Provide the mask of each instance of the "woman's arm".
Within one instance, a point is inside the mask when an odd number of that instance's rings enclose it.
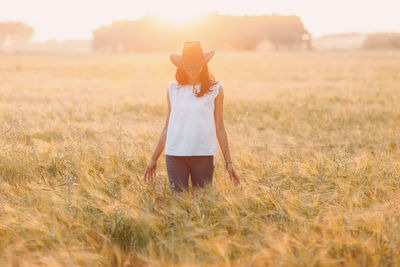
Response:
[[[165,147],[165,144],[168,127],[170,114],[171,110],[171,106],[170,101],[168,90],[167,91],[167,99],[168,105],[167,116],[165,122],[165,124],[159,137],[158,142],[151,158],[151,160],[157,161],[158,159]]]
[[[146,169],[144,176],[144,181],[153,180],[155,176],[157,164],[157,161],[160,155],[164,149],[165,148],[165,144],[168,127],[171,108],[168,90],[167,89],[167,94],[168,108],[167,115],[164,127],[162,131],[158,140],[158,142],[154,152]]]
[[[240,183],[239,178],[234,169],[233,166],[230,153],[227,133],[224,125],[223,112],[224,93],[222,85],[220,86],[218,95],[215,99],[215,105],[214,116],[216,129],[216,133],[220,147],[223,153],[224,158],[226,163],[226,167],[232,180],[234,181],[235,185],[237,185]]]
[[[215,99],[215,106],[214,115],[216,130],[217,137],[226,163],[232,162],[231,159],[228,141],[228,138],[226,130],[224,125],[223,114],[224,90],[223,92],[223,86],[220,86],[219,91],[219,93]]]

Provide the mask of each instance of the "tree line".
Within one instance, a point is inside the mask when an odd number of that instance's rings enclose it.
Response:
[[[125,52],[144,51],[179,51],[184,40],[201,40],[204,47],[221,49],[255,50],[261,42],[267,41],[275,50],[286,49],[312,49],[311,36],[298,16],[292,15],[288,16],[278,15],[244,16],[222,15],[217,12],[210,12],[187,24],[181,25],[171,23],[161,22],[155,15],[147,15],[136,20],[126,20],[114,21],[110,24],[93,30],[92,51],[121,51]],[[34,34],[34,29],[22,22],[8,21],[0,21],[0,52],[5,46],[9,48],[23,50]],[[387,33],[382,32],[368,34],[360,49],[400,49],[400,33]]]
[[[379,33],[374,33],[368,34],[363,44],[363,49],[369,49],[367,50],[374,49],[400,49],[400,33],[392,32],[381,32]]]
[[[92,31],[93,37],[92,43],[94,51],[121,51],[125,52],[142,51],[162,51],[179,49],[183,41],[193,39],[201,40],[204,45],[208,47],[219,48],[226,48],[242,50],[254,50],[262,41],[268,41],[276,50],[285,49],[310,49],[311,36],[301,21],[300,17],[292,15],[287,16],[274,14],[273,15],[245,16],[221,15],[217,11],[208,13],[185,25],[178,25],[171,23],[160,22],[155,15],[147,15],[136,20],[126,20],[114,21],[109,25],[103,26]]]

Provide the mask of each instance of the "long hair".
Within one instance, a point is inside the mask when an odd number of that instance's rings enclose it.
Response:
[[[204,64],[202,70],[200,74],[200,81],[201,85],[200,88],[200,92],[198,92],[194,90],[196,97],[200,97],[204,95],[205,93],[209,93],[211,92],[210,87],[216,84],[216,82],[214,76],[209,72],[207,64]],[[189,78],[184,69],[178,67],[176,71],[175,77],[177,82],[182,85],[187,84],[188,84]]]

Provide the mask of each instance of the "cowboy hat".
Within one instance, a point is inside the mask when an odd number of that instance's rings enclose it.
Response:
[[[212,58],[215,53],[214,49],[203,54],[203,51],[201,45],[199,41],[186,41],[183,46],[182,55],[178,54],[171,54],[170,57],[171,62],[176,66],[182,68],[186,70],[192,70],[197,69],[201,67],[205,64]]]

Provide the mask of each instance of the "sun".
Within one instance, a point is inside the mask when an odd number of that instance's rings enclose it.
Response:
[[[164,12],[166,13],[156,13],[156,17],[157,17],[162,21],[172,23],[178,25],[184,25],[189,23],[195,20],[200,17],[203,13],[187,12],[183,13],[169,12],[170,13]]]

